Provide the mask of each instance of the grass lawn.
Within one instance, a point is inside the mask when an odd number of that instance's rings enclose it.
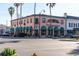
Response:
[[[74,38],[70,39],[72,38],[68,39],[61,40],[59,41],[64,41],[75,42],[79,42],[79,39]]]

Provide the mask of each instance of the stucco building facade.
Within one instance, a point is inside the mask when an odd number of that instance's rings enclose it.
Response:
[[[11,29],[12,35],[17,35],[19,33],[24,33],[26,37],[27,36],[29,35],[30,36],[35,36],[38,37],[36,36],[45,37],[49,36],[52,37],[58,37],[66,35],[65,34],[65,30],[64,32],[65,28],[65,18],[63,17],[57,16],[53,16],[41,14],[36,14],[34,15],[35,14],[24,17],[12,20],[11,23]]]

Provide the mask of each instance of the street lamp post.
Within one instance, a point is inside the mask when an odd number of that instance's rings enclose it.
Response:
[[[43,8],[39,14],[39,39],[41,35],[40,24],[40,17],[43,11],[45,14],[45,10]]]
[[[36,8],[36,3],[34,3],[34,20],[35,20]],[[35,38],[35,31],[34,29],[33,31],[33,35]],[[34,28],[35,30],[35,21],[34,23]]]

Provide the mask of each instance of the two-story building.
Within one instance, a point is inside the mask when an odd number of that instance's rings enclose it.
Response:
[[[79,32],[79,17],[75,16],[70,16],[66,14],[68,13],[66,13],[64,14],[66,23],[65,22],[66,26],[65,26],[67,33],[65,34],[70,34],[74,35],[75,34],[75,30],[78,30]]]
[[[10,33],[10,27],[2,24],[0,24],[0,33],[1,37],[3,35],[9,35]]]
[[[64,30],[65,28],[65,18],[63,17],[57,16],[53,16],[41,14],[34,14],[32,15],[31,15],[24,17],[12,20],[11,23],[11,31],[13,35],[17,35],[17,33],[24,33],[26,37],[27,36],[29,35],[32,36],[36,36],[45,37],[49,36],[54,37],[64,36],[65,34]]]

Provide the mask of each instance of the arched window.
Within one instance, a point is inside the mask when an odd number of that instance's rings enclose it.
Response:
[[[30,20],[30,23],[32,23],[32,17]]]

